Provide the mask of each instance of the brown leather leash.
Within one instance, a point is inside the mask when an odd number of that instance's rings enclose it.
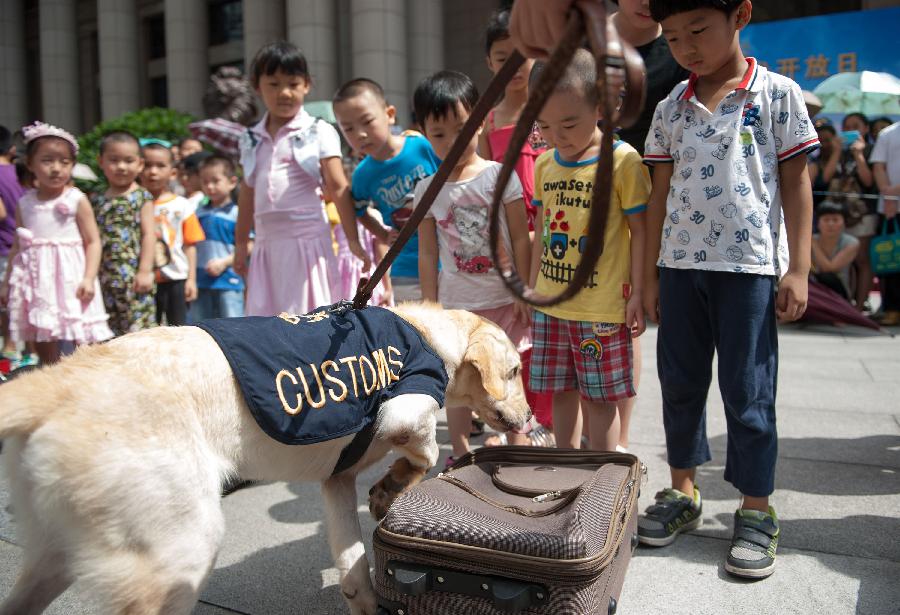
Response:
[[[490,239],[492,255],[505,284],[518,299],[537,306],[554,305],[577,294],[587,283],[603,251],[603,242],[612,186],[612,140],[615,125],[630,126],[637,118],[643,105],[644,87],[643,63],[638,53],[626,43],[620,41],[614,28],[608,23],[605,3],[590,0],[576,2],[562,41],[549,60],[517,124],[503,162],[491,209]],[[498,253],[500,200],[513,171],[516,161],[540,111],[575,52],[582,44],[585,34],[597,61],[597,83],[600,105],[603,111],[601,151],[595,179],[587,245],[569,284],[559,295],[549,298],[526,296],[524,285],[509,257]],[[353,309],[361,309],[368,303],[374,289],[403,247],[416,230],[474,135],[502,94],[506,86],[524,62],[522,54],[514,51],[494,78],[474,108],[446,158],[442,162],[417,206],[401,229],[397,238],[370,278],[362,279],[353,301]],[[624,76],[625,86],[624,98],[618,113],[607,90],[609,72],[617,76]]]

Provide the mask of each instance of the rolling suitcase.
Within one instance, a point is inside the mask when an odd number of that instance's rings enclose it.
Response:
[[[626,569],[637,540],[637,502],[644,469],[636,457],[628,454],[516,446],[481,448],[460,458],[450,469],[410,489],[396,500],[374,533],[375,589],[379,595],[379,615],[586,615],[615,613]]]

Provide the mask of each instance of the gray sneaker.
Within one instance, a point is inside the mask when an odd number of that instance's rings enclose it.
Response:
[[[768,577],[774,572],[777,548],[780,530],[776,513],[770,506],[768,514],[759,511],[738,509],[735,513],[734,532],[730,549],[725,566],[726,571],[735,576],[753,579],[760,579]]]
[[[695,487],[693,498],[676,489],[666,488],[655,495],[656,503],[647,508],[644,515],[640,516],[638,520],[638,536],[641,544],[659,547],[671,544],[681,532],[689,531],[697,528],[701,525],[702,504],[699,489]]]

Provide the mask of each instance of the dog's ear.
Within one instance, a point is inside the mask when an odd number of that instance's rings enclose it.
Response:
[[[489,334],[475,332],[472,336],[464,357],[464,361],[470,363],[476,368],[480,375],[483,387],[490,396],[498,400],[504,400],[507,396],[503,367],[501,359],[494,350],[500,346]]]

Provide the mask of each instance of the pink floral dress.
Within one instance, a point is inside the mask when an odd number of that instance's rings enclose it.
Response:
[[[95,282],[94,296],[89,302],[82,302],[76,295],[77,288],[84,276],[86,263],[84,244],[75,218],[79,202],[85,195],[76,188],[69,188],[57,198],[40,202],[35,190],[30,190],[18,201],[18,210],[23,225],[17,229],[18,251],[11,265],[9,305],[11,338],[17,341],[46,341],[69,340],[79,343],[90,343],[110,339],[113,335],[108,325],[99,282]]]

